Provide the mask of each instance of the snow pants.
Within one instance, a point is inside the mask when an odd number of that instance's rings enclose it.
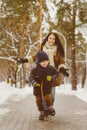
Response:
[[[43,111],[44,109],[43,103],[43,99],[39,96],[35,96],[36,100],[36,103],[39,111]],[[52,98],[51,94],[47,94],[49,95],[45,95],[44,98],[45,102],[48,107],[52,106]]]

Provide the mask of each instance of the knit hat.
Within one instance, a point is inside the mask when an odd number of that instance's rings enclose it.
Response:
[[[39,63],[45,60],[49,60],[48,55],[43,51],[39,51],[37,54],[37,58],[36,63]]]

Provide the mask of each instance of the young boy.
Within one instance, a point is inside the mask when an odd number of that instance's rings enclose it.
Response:
[[[30,75],[29,80],[33,86],[33,94],[35,95],[36,101],[36,102],[38,109],[40,112],[39,120],[43,120],[45,115],[48,115],[48,112],[49,112],[50,115],[55,115],[55,111],[52,105],[51,88],[52,90],[52,82],[55,80],[59,73],[58,73],[57,69],[56,69],[52,66],[49,64],[49,59],[47,54],[43,51],[39,51],[37,54],[36,65],[31,71]],[[48,111],[47,110],[44,109],[44,107],[46,107],[47,105]],[[46,104],[46,106],[44,106],[44,105],[44,100]]]

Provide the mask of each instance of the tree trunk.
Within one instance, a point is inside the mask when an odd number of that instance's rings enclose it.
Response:
[[[20,88],[23,88],[25,85],[25,65],[23,63],[20,71]]]
[[[25,29],[26,21],[27,19],[26,13],[24,14],[24,16],[23,16],[23,24],[21,25],[19,32],[20,32],[20,36],[21,36],[20,43],[19,43],[20,45],[19,44],[18,57],[21,57],[22,58],[24,57],[24,51],[25,51],[24,44],[26,43],[24,42],[24,29]],[[20,86],[17,85],[17,83],[16,83],[16,87],[19,87],[21,88],[25,86],[25,74],[24,73],[25,71],[24,71],[24,65],[22,64],[22,67],[21,66],[20,73],[18,71],[16,71],[16,82],[20,82]],[[17,69],[18,69],[19,65],[17,65]],[[20,78],[20,81],[19,81]],[[21,74],[19,75],[19,74]],[[19,77],[20,76],[20,77]]]
[[[84,69],[84,72],[82,80],[82,87],[83,89],[86,82],[86,66]]]
[[[42,37],[42,0],[39,0],[39,4],[40,4],[38,11],[38,20],[37,21],[39,29],[38,32],[38,39],[40,42],[38,43],[41,43]]]
[[[77,88],[77,80],[76,67],[76,61],[75,63],[76,59],[76,55],[75,57],[76,51],[75,38],[75,25],[76,11],[76,1],[74,1],[73,10],[73,19],[72,24],[73,28],[72,32],[73,30],[73,37],[72,50],[72,63],[71,67],[72,71],[71,69],[72,74],[71,79],[72,77],[72,90],[76,90]]]

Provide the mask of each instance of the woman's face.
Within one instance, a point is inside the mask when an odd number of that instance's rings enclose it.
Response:
[[[55,44],[55,36],[52,34],[50,34],[48,38],[48,44],[51,46]]]

